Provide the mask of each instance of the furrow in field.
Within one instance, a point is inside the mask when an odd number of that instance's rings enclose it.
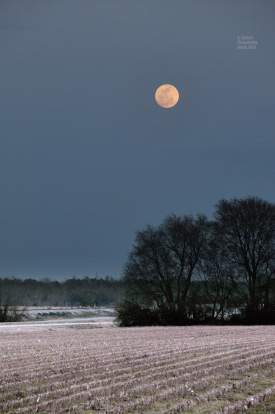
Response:
[[[253,395],[246,398],[247,399],[237,401],[231,404],[225,406],[220,410],[215,411],[213,414],[235,414],[247,411],[248,408],[260,405],[265,399],[265,398],[275,394],[275,385],[273,385]]]
[[[186,355],[181,354],[171,358],[166,358],[163,360],[154,360],[150,358],[146,363],[141,366],[137,365],[135,361],[127,361],[129,366],[129,362],[133,367],[128,367],[125,374],[125,370],[121,370],[111,372],[110,367],[106,367],[108,378],[104,378],[103,374],[97,374],[93,372],[91,373],[91,369],[87,368],[76,373],[78,379],[78,383],[86,381],[86,382],[93,378],[92,384],[105,383],[107,384],[111,382],[110,375],[111,374],[118,376],[122,379],[128,380],[128,376],[131,375],[131,378],[139,377],[145,373],[155,373],[159,372],[163,373],[163,366],[166,370],[169,368],[175,368],[183,363],[187,368],[189,364],[193,368],[200,362],[205,362],[213,360],[211,359],[223,358],[227,355],[236,357],[244,352],[247,356],[249,351],[252,353],[257,351],[258,349],[262,350],[262,348],[252,348],[231,347],[230,350],[217,353],[213,353],[194,358],[192,358],[187,354],[188,359],[183,359]],[[55,390],[63,386],[67,387],[73,384],[75,380],[71,378],[71,369],[69,366],[69,373],[61,375],[61,381],[56,381],[50,382],[51,388]],[[2,397],[12,399],[12,396],[17,393],[18,383],[17,381],[14,385],[14,392],[6,392],[8,388],[2,388]],[[43,393],[43,388],[40,386],[35,387],[34,385],[31,387],[24,387],[24,393]],[[49,387],[45,384],[44,389],[45,391]],[[23,385],[21,380],[20,384]]]
[[[68,390],[70,395],[66,395],[62,396],[59,393],[57,399],[57,395],[54,401],[59,402],[63,401],[63,405],[67,401],[70,403],[79,401],[79,399],[84,398],[88,398],[94,401],[101,396],[106,399],[106,393],[101,394],[100,389],[97,388],[90,391],[85,390],[78,392],[72,394],[72,390]],[[203,370],[204,375],[210,372],[215,372],[219,368],[223,369],[232,367],[240,365],[240,362],[244,362],[244,357],[240,360],[234,361],[228,361],[228,365],[223,363],[218,366],[214,366]],[[274,352],[267,354],[262,354],[257,357],[245,358],[245,360],[248,360],[255,365],[261,357],[266,357],[271,354],[274,358],[275,353]],[[47,409],[51,409],[52,401],[46,401],[38,405],[39,409],[43,410]],[[143,402],[144,396],[135,402],[135,404],[138,408]],[[139,394],[144,395],[144,389],[147,385],[146,384],[142,387],[139,387],[138,390]],[[187,378],[193,376],[193,372],[187,373],[184,370],[183,377]],[[29,410],[34,409],[36,405],[31,405],[25,408],[27,413]],[[167,379],[162,380],[156,386],[161,384],[161,383],[165,386],[167,383]],[[108,387],[108,395],[116,391],[113,390]],[[179,378],[180,377],[179,373],[176,373],[176,377]],[[19,407],[19,412],[24,412]],[[200,372],[198,372],[198,375],[203,374]],[[264,363],[260,360],[260,364]],[[94,397],[96,394],[98,397]],[[272,361],[274,361],[273,357]]]
[[[115,376],[119,376],[121,381],[122,377],[127,382],[129,382],[128,376],[130,375],[133,380],[136,376],[140,379],[141,375],[144,379],[144,374],[146,371],[146,378],[150,378],[154,379],[158,374],[163,375],[163,367],[165,367],[165,373],[172,372],[178,367],[182,369],[184,367],[192,370],[202,363],[205,366],[215,359],[215,363],[219,360],[225,360],[226,357],[236,359],[239,355],[240,357],[244,352],[246,357],[251,354],[253,354],[259,350],[263,351],[262,346],[261,348],[243,349],[239,347],[234,350],[230,350],[230,351],[207,355],[189,359],[183,359],[183,355],[176,356],[174,360],[169,358],[164,361],[156,362],[153,366],[154,361],[150,360],[141,367],[136,367],[136,365],[127,369],[127,374],[123,377],[124,370],[112,371],[107,367],[107,373],[108,377]],[[104,381],[104,374],[92,373],[93,380],[92,384],[98,384],[99,380]],[[4,392],[4,389],[2,393],[2,398],[11,399],[12,395]],[[88,380],[83,375],[78,377],[78,383]],[[58,383],[51,383],[50,384],[55,391],[58,387]],[[68,379],[67,381],[63,381],[63,385],[67,387],[71,384]],[[24,393],[34,392],[34,389],[25,389]],[[18,385],[16,382],[15,389],[17,390]],[[111,382],[107,379],[106,384]],[[39,393],[41,393],[41,389],[39,389]],[[71,376],[71,368],[70,371],[70,378]],[[264,349],[271,349],[270,347]],[[75,381],[71,381],[72,384]],[[89,378],[91,378],[91,374]],[[49,376],[48,379],[49,384]]]
[[[225,379],[226,377],[246,372],[257,367],[261,368],[266,367],[267,369],[270,364],[274,363],[274,357],[268,360],[256,361],[252,364],[245,364],[240,367],[238,361],[236,364],[237,368],[226,371],[227,365],[222,365],[218,367],[213,367],[208,370],[208,373],[213,372],[213,376],[201,377],[199,380],[193,381],[193,379],[200,375],[192,375],[191,380],[187,382],[188,387],[182,385],[177,385],[179,381],[188,379],[186,375],[178,375],[171,381],[167,380],[162,388],[158,382],[151,384],[151,394],[149,393],[140,392],[140,397],[134,398],[132,395],[132,390],[124,394],[124,399],[129,401],[118,405],[121,413],[128,412],[129,410],[146,409],[157,401],[159,402],[168,400],[168,398],[173,398],[178,397],[180,393],[184,395],[188,389],[192,388],[192,392],[200,389],[205,381],[209,386],[211,383],[211,379],[214,379],[213,384],[217,383],[217,380]],[[118,401],[117,401],[110,401],[114,407]],[[224,375],[218,373],[223,371]],[[114,413],[116,412],[116,408],[114,408]],[[109,406],[110,402],[108,402]]]
[[[43,374],[43,379],[46,374],[48,379],[49,380],[61,378],[67,379],[71,377],[71,372],[73,368],[75,375],[81,372],[90,372],[90,370],[99,370],[99,366],[90,365],[88,362],[82,366],[78,366],[77,369],[70,363],[67,361],[65,366],[60,364],[56,367],[54,375],[50,369],[42,371],[40,365],[38,373],[31,371],[31,374],[25,382],[19,377],[21,381],[22,385],[27,383],[36,379],[39,380],[39,375],[40,369]],[[123,364],[119,364],[119,369],[116,371],[118,375],[124,375],[122,373],[133,372],[133,365],[135,370],[138,368],[144,369],[148,366],[147,359],[142,356],[140,365],[136,360],[132,360],[132,358],[126,358],[126,368],[122,368]],[[2,392],[6,389],[8,385],[17,386],[18,382],[18,373],[15,380],[17,381],[11,382],[13,378],[7,377],[9,378],[2,377],[5,384],[0,387],[0,389]],[[155,356],[156,365],[162,365],[166,363],[166,361],[171,361],[171,355],[163,359],[163,354]],[[105,368],[107,375],[110,375],[112,369],[117,366],[117,362],[113,365],[105,366],[105,362],[100,366],[100,370]],[[188,351],[183,351],[180,356],[182,358],[187,354],[188,356]],[[237,349],[241,351],[241,346],[235,346],[230,349]],[[99,374],[99,379],[104,378],[104,374]],[[178,360],[179,356],[175,354],[175,359]],[[150,359],[150,365],[154,362]],[[24,372],[24,377],[28,375]],[[132,368],[128,366],[131,364]],[[55,372],[58,369],[58,373]],[[226,348],[223,350],[226,351]]]
[[[71,360],[79,361],[82,357],[79,354],[79,348],[75,346],[75,349],[70,345],[66,347],[65,343],[58,353],[55,348],[59,349],[61,347],[48,346],[45,343],[44,348],[38,347],[40,356],[34,363],[34,356],[36,356],[37,352],[35,347],[31,347],[26,350],[22,359],[16,358],[14,358],[14,367],[18,369],[21,359],[23,362],[22,368],[32,365],[35,366],[35,364],[40,363],[45,361],[45,351],[51,351],[51,359],[53,363],[56,362],[54,358],[59,359],[66,348],[70,349]],[[125,348],[125,342],[117,345],[115,343],[115,337],[112,344],[112,351],[107,353],[104,349],[100,352],[98,352],[98,348],[102,349],[102,345],[94,347],[81,346],[82,353],[93,354],[93,358],[100,358],[104,355],[105,358],[111,358],[123,356],[123,352],[120,351]],[[135,353],[146,350],[150,352],[151,347],[156,345],[152,343],[139,345],[136,341],[133,345],[130,341],[129,345],[133,347]],[[6,349],[0,354],[6,358],[0,361],[0,368],[9,367],[9,360],[7,359],[7,355],[13,355],[14,353],[18,354],[19,350],[18,349],[12,350],[8,353]],[[213,347],[218,345],[223,346],[228,343],[207,341],[206,340],[205,347],[213,346]],[[169,341],[169,349],[174,349],[176,344],[175,341]],[[254,337],[254,342],[263,342],[261,338],[256,341]],[[183,346],[182,341],[178,346]],[[159,345],[155,352],[159,351]],[[244,342],[238,341],[239,345]],[[87,338],[88,341],[94,338]],[[118,349],[118,353],[116,353],[115,349]],[[165,342],[165,347],[168,347]],[[249,341],[245,340],[248,344]],[[147,348],[149,344],[150,348]],[[96,354],[93,352],[96,350]],[[27,353],[29,350],[29,356]]]

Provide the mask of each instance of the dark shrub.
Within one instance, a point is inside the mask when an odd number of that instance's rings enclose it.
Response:
[[[10,306],[6,304],[7,305],[0,305],[0,323],[3,322],[14,322],[21,321],[24,317],[24,316],[23,312],[18,309],[18,308],[14,306]]]
[[[158,313],[157,311],[144,307],[136,303],[128,301],[124,301],[118,305],[116,309],[117,313],[117,321],[120,326],[146,326],[156,325],[160,323]]]

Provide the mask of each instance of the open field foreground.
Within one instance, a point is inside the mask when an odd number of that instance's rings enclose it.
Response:
[[[30,327],[21,330],[9,329],[0,330],[0,413],[90,413],[108,413],[125,414],[134,413],[155,414],[192,413],[205,414],[249,412],[247,413],[274,412],[267,409],[258,410],[265,401],[270,401],[265,407],[270,407],[275,389],[275,326],[253,327],[192,327],[142,328],[112,328],[92,329],[86,325],[81,327]]]

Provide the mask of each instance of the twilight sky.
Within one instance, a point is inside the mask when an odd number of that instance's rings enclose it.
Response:
[[[0,276],[62,277],[90,275],[119,275],[137,230],[148,224],[158,224],[168,213],[212,213],[214,204],[222,197],[256,195],[275,202],[275,0],[29,0],[1,0],[0,11]],[[156,106],[153,100],[153,92],[159,83],[175,83],[184,97],[174,109],[166,110]],[[259,45],[253,50],[237,50],[238,36],[248,36]]]

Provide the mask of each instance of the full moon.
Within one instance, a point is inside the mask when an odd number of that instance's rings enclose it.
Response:
[[[162,84],[156,89],[155,94],[155,100],[157,104],[163,108],[168,109],[172,108],[173,107],[178,103],[180,95],[178,90],[174,85],[170,84]]]

